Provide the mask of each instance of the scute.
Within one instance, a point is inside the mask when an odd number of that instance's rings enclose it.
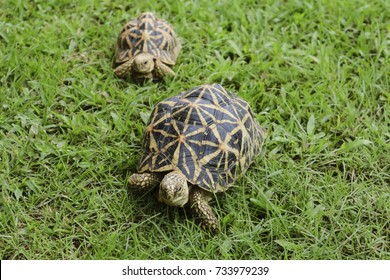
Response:
[[[236,180],[237,176],[248,168],[260,151],[265,135],[265,130],[261,128],[254,118],[248,103],[226,90],[220,84],[213,84],[199,86],[162,101],[157,104],[151,115],[145,134],[142,158],[138,168],[139,172],[161,172],[175,170],[181,171],[187,178],[190,183],[212,192],[224,191]]]

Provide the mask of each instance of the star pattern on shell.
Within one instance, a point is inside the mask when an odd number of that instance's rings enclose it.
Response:
[[[116,58],[115,60],[116,64],[120,64],[141,53],[149,53],[163,62],[169,65],[174,65],[180,50],[180,44],[174,31],[167,21],[161,19],[157,19],[153,13],[144,13],[139,17],[128,22],[122,29],[118,38],[116,48]]]
[[[173,170],[180,170],[187,178],[189,182],[209,191],[223,191],[231,185],[240,173],[246,170],[259,152],[265,135],[265,130],[261,128],[255,119],[248,103],[234,95],[218,84],[199,86],[158,103],[152,113],[145,131],[145,138],[142,157],[139,167],[139,172],[161,172]]]

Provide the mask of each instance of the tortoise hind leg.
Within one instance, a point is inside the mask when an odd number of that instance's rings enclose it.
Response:
[[[160,182],[162,179],[162,175],[158,173],[134,173],[128,178],[129,187],[132,191],[141,192],[143,193],[148,191],[158,186]]]
[[[218,233],[218,221],[211,208],[208,202],[212,198],[212,194],[194,186],[190,194],[190,206],[193,213],[196,217],[200,219],[201,226],[209,231],[213,234]]]

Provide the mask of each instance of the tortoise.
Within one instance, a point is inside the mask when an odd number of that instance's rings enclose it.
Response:
[[[255,119],[248,103],[217,84],[199,86],[159,102],[152,112],[145,131],[143,145],[143,151],[137,173],[132,174],[128,180],[129,188],[134,191],[144,193],[158,186],[158,200],[172,206],[182,207],[188,204],[196,218],[200,220],[202,226],[213,233],[218,232],[218,223],[217,219],[208,203],[215,193],[226,191],[235,181],[238,175],[244,173],[260,152],[266,135],[266,130],[260,126]]]
[[[158,19],[153,13],[147,12],[142,14],[137,18],[131,20],[124,25],[118,37],[115,49],[115,53],[114,73],[121,78],[125,78],[130,74],[137,80],[160,80],[166,75],[176,76],[174,72],[171,68],[175,64],[181,48],[181,45],[173,29],[169,23],[162,19]]]

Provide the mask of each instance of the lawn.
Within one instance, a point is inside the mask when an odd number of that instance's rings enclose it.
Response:
[[[129,1],[50,1],[5,1],[0,2],[0,248],[0,259],[390,259],[390,2],[385,0],[362,1],[300,0],[248,1]],[[211,237],[199,228],[187,211],[159,204],[152,195],[137,196],[128,192],[126,182],[140,159],[143,130],[153,106],[163,99],[198,85],[217,81],[250,103],[258,121],[269,131],[262,153],[244,176],[212,206],[220,221],[221,233]],[[116,78],[112,70],[115,41],[123,24],[145,11],[152,11],[172,24],[183,46],[174,70],[178,75],[161,83],[136,84]]]

